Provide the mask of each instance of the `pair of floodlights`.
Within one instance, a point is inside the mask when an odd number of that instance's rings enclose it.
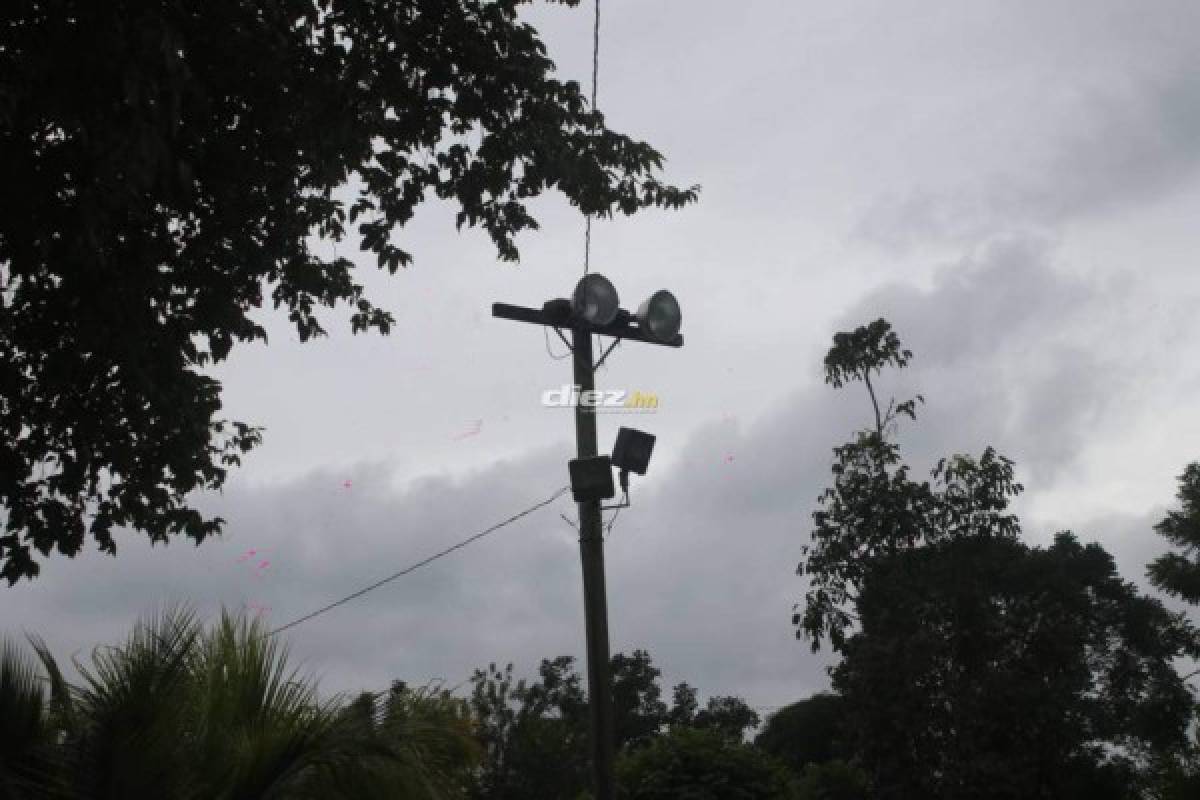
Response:
[[[638,330],[646,338],[660,344],[676,344],[681,326],[681,312],[679,304],[673,294],[666,290],[656,291],[640,305],[636,313],[632,314],[620,308],[618,294],[612,283],[601,274],[591,273],[583,277],[577,284],[570,301],[570,309],[573,317],[596,327],[627,326],[631,319],[636,321]]]
[[[592,334],[673,347],[682,347],[680,306],[673,294],[666,290],[656,291],[632,313],[620,308],[618,294],[610,281],[602,275],[590,272],[579,281],[570,298],[559,298],[546,301],[539,309],[494,302],[492,312],[495,317],[551,327],[563,338],[561,328],[570,328],[577,334]]]

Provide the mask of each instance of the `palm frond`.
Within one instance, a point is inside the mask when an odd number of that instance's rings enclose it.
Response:
[[[5,637],[0,640],[0,799],[5,800],[35,796],[50,797],[54,795],[60,773],[56,759],[55,736],[44,679],[38,672],[35,660],[12,639]]]
[[[32,797],[77,800],[97,798],[196,800],[395,800],[438,800],[463,796],[469,769],[479,757],[466,704],[443,691],[411,690],[401,684],[384,694],[365,694],[348,705],[341,696],[321,701],[314,680],[289,665],[288,648],[254,620],[225,612],[207,629],[186,608],[170,608],[139,621],[126,641],[117,647],[96,648],[87,664],[75,661],[81,680],[78,686],[69,685],[43,640],[28,638],[46,676],[38,676],[37,663],[6,641],[0,649],[0,800]]]
[[[76,664],[84,683],[75,692],[74,710],[77,717],[70,747],[75,763],[72,770],[77,791],[86,796],[136,798],[188,796],[189,788],[184,766],[187,762],[186,739],[190,665],[200,630],[195,615],[185,608],[169,608],[138,622],[123,646],[94,649],[90,665]]]
[[[336,737],[335,715],[318,702],[314,683],[288,664],[288,648],[270,636],[258,621],[223,612],[218,622],[203,636],[196,663],[195,744],[202,779],[207,774],[210,797],[278,797],[287,787],[301,780],[321,754]]]
[[[74,712],[74,689],[65,679],[46,642],[35,634],[27,634],[27,638],[44,671],[49,689],[49,710],[55,729],[61,735],[67,735],[76,729],[76,716]]]

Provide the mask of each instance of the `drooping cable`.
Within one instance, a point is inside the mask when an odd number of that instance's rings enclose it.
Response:
[[[568,491],[570,487],[562,487],[548,498],[494,525],[437,553],[400,570],[386,577],[316,610],[272,630],[266,636],[272,636],[310,620],[414,571],[419,568],[468,545],[552,503]]]
[[[548,335],[548,326],[542,326],[543,328],[545,346],[547,353],[552,359],[561,360],[570,357],[572,353],[568,342],[568,351],[562,354],[557,354],[552,351]],[[561,339],[561,332],[559,332],[560,337]]]

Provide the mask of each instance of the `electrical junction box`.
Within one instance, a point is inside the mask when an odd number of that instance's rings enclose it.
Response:
[[[568,463],[572,493],[576,502],[598,501],[612,498],[616,495],[610,458],[606,455],[572,460]]]

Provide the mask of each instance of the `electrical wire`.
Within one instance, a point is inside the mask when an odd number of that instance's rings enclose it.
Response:
[[[613,525],[614,525],[622,507],[624,506],[618,506],[609,520],[606,525],[606,533],[605,538],[606,540],[611,537]],[[624,499],[628,498],[627,492]]]
[[[599,42],[600,10],[600,0],[595,0],[594,24],[593,29],[593,61],[592,84],[592,96],[591,98],[593,111],[596,107],[598,86],[598,72],[599,62],[598,58]]]
[[[269,637],[299,625],[363,595],[436,560],[468,545],[534,512],[551,504],[568,491],[570,487],[562,487],[548,498],[498,523],[433,555],[413,564],[325,606],[274,629],[266,635]]]
[[[544,335],[545,347],[548,354],[552,359],[561,360],[570,357],[572,354],[568,346],[568,351],[560,355],[553,352],[551,346],[548,336],[548,326],[542,325]]]
[[[599,56],[600,0],[595,0],[594,5],[592,75],[591,107],[594,114],[597,110],[598,82]],[[585,219],[585,246],[584,275],[587,275],[590,267],[590,255],[592,215],[588,214]],[[600,337],[596,336],[596,342],[599,347]]]
[[[599,46],[600,0],[595,0],[594,6],[593,45],[591,106],[593,112],[596,112],[598,88],[598,73],[599,61],[598,56]],[[589,213],[585,218],[585,244],[584,275],[588,274],[590,262],[591,225],[592,217]]]

